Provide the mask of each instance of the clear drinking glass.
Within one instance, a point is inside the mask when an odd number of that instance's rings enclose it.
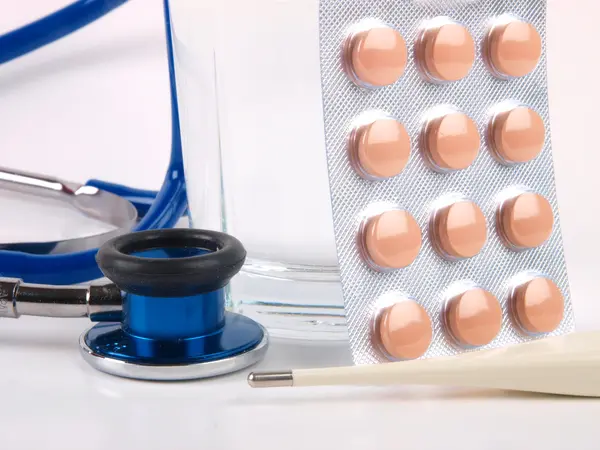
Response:
[[[345,339],[346,332],[330,202],[324,138],[319,52],[319,0],[170,0],[180,114],[192,227],[224,230],[240,239],[248,251],[247,263],[232,284],[232,307],[267,326],[272,334],[315,339]]]

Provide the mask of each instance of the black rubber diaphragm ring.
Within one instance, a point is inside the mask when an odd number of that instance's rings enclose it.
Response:
[[[239,272],[246,258],[246,252],[241,242],[234,237],[221,232],[192,229],[161,229],[133,233],[120,236],[107,241],[99,250],[96,256],[96,260],[102,272],[124,292],[154,297],[183,297],[209,292],[222,288],[229,283],[230,279]],[[208,253],[178,258],[147,258],[131,254],[156,249],[187,249],[204,249]]]

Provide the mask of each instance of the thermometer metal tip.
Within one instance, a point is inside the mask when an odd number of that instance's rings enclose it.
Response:
[[[292,371],[284,371],[282,372],[254,372],[250,373],[247,379],[249,385],[254,388],[279,387],[292,387],[294,383],[294,380]]]

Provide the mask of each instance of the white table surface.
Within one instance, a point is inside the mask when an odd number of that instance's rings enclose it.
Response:
[[[598,449],[597,421],[600,414],[600,401],[474,390],[425,388],[321,388],[254,390],[245,385],[245,372],[206,382],[153,383],[124,380],[96,372],[78,356],[77,336],[88,325],[83,321],[24,318],[19,321],[3,321],[0,333],[1,374],[0,443],[3,449],[127,449],[295,449],[490,449]],[[314,348],[275,343],[260,368],[274,368],[339,364],[345,361],[343,348]]]
[[[462,449],[597,449],[600,401],[464,389],[410,388],[324,388],[253,390],[245,384],[245,372],[209,381],[167,384],[123,380],[93,371],[79,356],[77,338],[90,323],[84,320],[26,318],[0,321],[0,448],[9,450],[32,449],[250,449]],[[101,22],[49,48],[0,68],[0,143],[2,165],[48,173],[79,181],[94,177],[150,188],[159,185],[168,156],[169,116],[160,0],[135,0]],[[597,197],[600,180],[595,174],[600,157],[595,146],[595,113],[600,96],[596,85],[576,82],[585,69],[596,70],[597,61],[584,61],[585,51],[574,44],[593,38],[598,9],[594,0],[550,1],[553,30],[550,40],[554,54],[550,77],[553,96],[553,126],[560,204],[576,314],[579,329],[600,329],[600,310],[597,299],[598,287]],[[260,369],[321,366],[350,363],[344,345],[318,346],[295,342],[274,342]],[[40,204],[33,211],[5,193],[0,196],[3,213],[2,234],[45,233],[35,215],[48,213]],[[0,33],[68,3],[63,0],[0,0]],[[58,232],[71,230],[76,216],[45,217],[44,224]],[[136,158],[145,157],[144,170],[136,169]]]

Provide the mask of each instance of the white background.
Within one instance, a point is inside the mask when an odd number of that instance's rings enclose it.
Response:
[[[167,384],[132,382],[98,374],[84,364],[78,355],[77,338],[87,322],[25,318],[15,321],[0,321],[0,448],[12,450],[38,448],[82,449],[127,448],[164,449],[272,449],[458,448],[465,449],[544,448],[598,448],[596,431],[600,402],[592,401],[476,391],[404,388],[275,390],[254,392],[245,386],[242,374],[206,382]],[[52,46],[0,67],[0,165],[50,174],[81,182],[93,177],[148,188],[159,188],[168,158],[170,139],[170,119],[161,0],[134,0],[105,19]],[[600,90],[595,80],[599,67],[595,47],[600,6],[596,0],[549,0],[549,57],[553,138],[562,222],[576,315],[579,329],[600,328],[599,282],[598,197],[600,190],[597,114]],[[276,342],[263,367],[280,368],[344,363],[348,361],[345,350]],[[64,0],[0,0],[0,32],[5,32],[67,4]],[[26,228],[18,213],[3,206],[2,233],[42,232],[36,219]],[[72,223],[57,223],[65,233]],[[28,218],[36,211],[20,211]],[[45,226],[54,219],[44,217]]]

